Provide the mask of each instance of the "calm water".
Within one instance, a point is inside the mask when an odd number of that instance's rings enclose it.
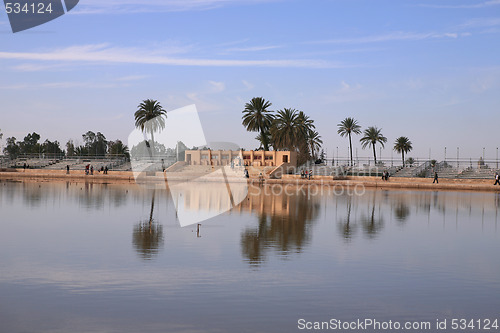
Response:
[[[500,234],[498,228],[500,195],[488,193],[368,191],[362,196],[324,194],[311,197],[306,190],[290,195],[271,194],[271,188],[251,188],[248,198],[235,210],[202,223],[199,236],[195,226],[180,228],[172,201],[166,192],[155,191],[154,223],[148,225],[153,191],[130,186],[85,184],[11,183],[2,182],[0,190],[0,332],[295,332],[300,317],[310,321],[327,321],[333,318],[345,321],[361,318],[402,321],[466,318],[500,318]],[[211,206],[208,198],[198,198],[192,209]]]

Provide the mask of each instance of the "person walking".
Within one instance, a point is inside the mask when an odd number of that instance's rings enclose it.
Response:
[[[497,171],[495,174],[495,181],[494,185],[498,185],[496,184],[500,185],[500,177]]]
[[[438,174],[439,173],[435,172],[434,177],[433,185],[435,183],[439,183],[438,180]]]

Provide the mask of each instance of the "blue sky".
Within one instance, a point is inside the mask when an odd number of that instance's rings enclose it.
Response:
[[[447,146],[448,157],[456,157],[456,148],[460,147],[460,156],[478,158],[485,147],[487,157],[496,158],[496,147],[500,146],[499,124],[500,94],[500,1],[425,0],[413,1],[344,0],[82,0],[72,12],[42,26],[20,33],[12,34],[4,8],[0,9],[0,126],[5,138],[13,136],[20,140],[29,132],[36,131],[45,139],[59,140],[63,145],[69,138],[81,143],[81,135],[88,130],[101,131],[110,140],[126,138],[133,128],[133,114],[141,100],[151,98],[159,100],[168,111],[194,103],[198,108],[207,139],[211,141],[233,141],[248,149],[258,147],[254,133],[247,133],[241,125],[241,113],[245,103],[255,96],[262,96],[273,103],[273,110],[288,107],[303,110],[313,118],[330,157],[338,146],[341,155],[347,154],[347,140],[336,135],[336,125],[347,116],[355,117],[363,127],[380,126],[389,142],[381,157],[389,157],[394,140],[401,135],[409,136],[415,149],[409,156],[427,158],[430,150],[433,158],[442,159]],[[363,150],[355,139],[359,156],[371,156],[371,150]]]

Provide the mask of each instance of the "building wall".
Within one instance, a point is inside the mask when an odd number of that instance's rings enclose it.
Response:
[[[296,166],[297,164],[297,153],[288,151],[244,151],[200,150],[187,150],[185,153],[185,160],[188,165],[212,165],[217,166],[230,165],[232,161],[237,165],[252,166],[277,166],[284,162]]]

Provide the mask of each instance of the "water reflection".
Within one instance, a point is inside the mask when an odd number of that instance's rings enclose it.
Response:
[[[375,215],[376,205],[377,192],[373,192],[372,195],[371,209],[370,207],[371,213],[367,216],[363,216],[362,221],[363,229],[368,238],[375,239],[384,226],[383,219],[380,215],[376,217]]]
[[[351,223],[351,219],[352,203],[353,197],[349,195],[348,195],[344,198],[348,199],[346,201],[346,215],[345,217],[340,219],[339,229],[340,233],[339,233],[343,238],[346,242],[349,242],[356,231],[357,227],[357,225]]]
[[[161,248],[163,248],[164,243],[163,226],[159,223],[150,220],[148,221],[142,222],[134,226],[132,241],[135,249],[141,258],[148,260],[153,259],[159,253]]]
[[[133,235],[133,243],[134,247],[138,253],[143,259],[150,260],[154,258],[158,254],[164,243],[163,228],[161,224],[153,219],[155,203],[156,189],[151,189],[151,204],[150,208],[149,219],[134,226]]]
[[[500,305],[500,267],[498,260],[500,245],[497,225],[500,195],[491,193],[403,191],[368,191],[362,196],[334,195],[330,193],[315,195],[306,189],[286,195],[273,186],[251,187],[249,196],[235,209],[203,223],[203,237],[196,238],[196,227],[180,228],[167,192],[140,188],[129,185],[91,185],[68,183],[0,183],[0,268],[0,332],[7,332],[194,332],[233,332],[236,326],[242,332],[289,332],[300,317],[322,320],[333,314],[342,321],[369,316],[398,321],[444,318],[457,314],[466,317],[496,318]],[[207,198],[191,195],[185,197],[186,209],[218,210],[225,205]]]
[[[273,187],[262,187],[250,186],[247,200],[240,205],[239,210],[248,210],[256,212],[258,217],[258,223],[256,227],[246,228],[241,235],[241,247],[242,255],[249,264],[257,266],[262,263],[270,252],[275,252],[282,258],[286,258],[293,253],[301,253],[305,246],[310,243],[313,223],[319,214],[320,206],[319,198],[315,196],[309,196],[309,190],[291,196],[279,190],[273,191]]]
[[[404,198],[398,198],[393,209],[394,213],[396,219],[401,222],[405,222],[408,218],[410,214],[410,210]]]

